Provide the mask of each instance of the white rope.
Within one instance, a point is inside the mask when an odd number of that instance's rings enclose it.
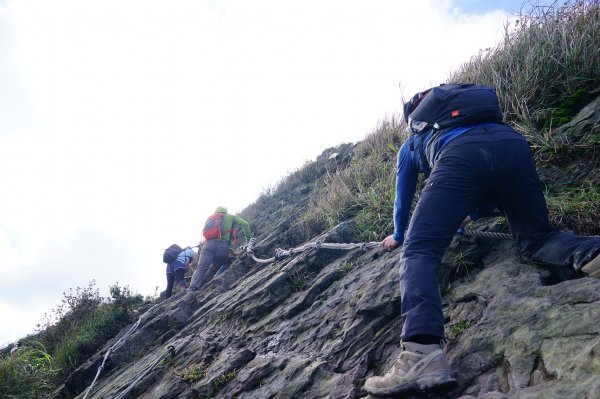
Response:
[[[315,249],[322,248],[327,249],[342,250],[363,249],[365,250],[377,247],[382,243],[378,242],[356,243],[324,243],[317,241],[310,242],[298,247],[287,250],[279,248],[275,249],[275,256],[267,259],[261,259],[256,257],[253,251],[256,244],[256,239],[252,238],[249,242],[246,249],[247,254],[255,261],[262,264],[271,263],[288,257],[292,255],[301,253],[310,249]]]
[[[488,232],[475,230],[471,230],[467,229],[462,233],[466,236],[474,237],[479,238],[492,238],[502,240],[511,240],[512,236],[511,235],[506,233]]]
[[[87,389],[83,399],[87,399],[100,374],[104,368],[105,363],[113,349],[117,346],[133,333],[139,326],[142,320],[146,314],[156,306],[156,305],[147,310],[126,333],[114,344],[109,348],[105,354],[102,362],[100,366],[98,367],[97,372],[91,384]]]
[[[258,263],[265,264],[284,259],[292,255],[301,253],[307,250],[321,248],[339,250],[351,250],[359,248],[365,250],[375,248],[381,245],[381,242],[349,243],[324,243],[317,241],[307,243],[299,247],[286,250],[279,248],[275,249],[275,256],[267,259],[261,259],[256,257],[253,251],[256,244],[256,239],[252,238],[249,242],[246,248],[246,252],[252,259]],[[502,240],[509,240],[513,237],[509,234],[492,232],[488,232],[466,229],[461,233],[465,236],[484,238],[492,238]]]
[[[175,355],[175,346],[170,345],[164,353],[160,356],[158,358],[148,369],[137,378],[122,392],[118,395],[113,398],[115,399],[121,399],[125,397],[135,386],[139,382],[163,360],[168,354]]]

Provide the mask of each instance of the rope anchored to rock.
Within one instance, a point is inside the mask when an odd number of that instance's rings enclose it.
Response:
[[[169,345],[166,351],[161,354],[153,364],[144,372],[137,378],[122,392],[118,395],[113,398],[116,399],[123,399],[128,393],[132,391],[136,384],[140,381],[151,371],[168,355],[171,355],[171,357],[175,357],[175,348],[173,345]]]
[[[380,242],[356,243],[325,243],[318,241],[309,242],[299,247],[293,248],[286,250],[279,248],[275,249],[275,256],[267,259],[261,259],[256,257],[254,253],[254,248],[256,245],[256,239],[252,238],[249,242],[246,248],[246,252],[252,259],[258,263],[264,263],[262,264],[270,263],[287,258],[292,255],[301,253],[311,249],[320,249],[318,248],[330,249],[349,250],[361,248],[362,249],[369,249],[374,248],[380,245]]]
[[[97,372],[92,382],[85,392],[83,399],[87,399],[89,395],[99,376],[103,370],[106,362],[109,356],[115,347],[116,347],[127,338],[137,330],[141,323],[145,315],[149,313],[155,306],[149,309],[141,316],[139,318],[133,326],[122,336],[118,339],[116,343],[111,346],[104,355],[103,360],[100,366],[98,367]]]
[[[326,243],[318,241],[309,242],[299,247],[293,248],[286,250],[279,248],[275,249],[275,256],[267,259],[261,259],[255,256],[254,251],[256,244],[256,238],[251,238],[246,247],[246,252],[255,262],[265,264],[270,263],[287,258],[292,255],[301,253],[310,249],[318,249],[320,248],[338,250],[351,250],[356,249],[367,250],[381,246],[381,242],[347,243]],[[461,234],[468,237],[483,238],[489,238],[501,240],[509,240],[513,238],[510,234],[491,232],[487,232],[465,229]]]
[[[512,236],[510,234],[504,233],[492,232],[473,230],[465,229],[463,233],[464,236],[479,238],[489,238],[501,240],[512,240]]]

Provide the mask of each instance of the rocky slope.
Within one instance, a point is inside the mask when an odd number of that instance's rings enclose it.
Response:
[[[114,347],[98,380],[89,394],[89,398],[250,398],[368,398],[361,386],[370,375],[384,373],[399,353],[400,299],[397,264],[399,253],[360,249],[346,251],[318,248],[266,265],[257,264],[243,255],[225,272],[212,280],[202,291],[179,294],[141,313],[141,321],[134,333]],[[448,356],[460,382],[451,392],[417,393],[413,397],[479,398],[600,398],[600,280],[578,276],[570,270],[554,269],[521,261],[510,241],[458,237],[446,255],[440,275],[447,324]],[[108,348],[120,338],[116,336],[103,350],[74,372],[55,395],[61,398],[83,398]],[[259,254],[270,257],[278,239],[293,231],[294,213],[290,212],[271,222],[284,226],[259,236]],[[356,234],[351,221],[339,225],[316,239],[323,242],[354,242]],[[596,184],[598,166],[595,148],[585,166],[577,169]],[[577,118],[596,118],[591,130],[598,132],[599,101],[594,101]],[[300,209],[309,198],[301,188],[291,209]],[[560,134],[578,134],[573,126]],[[484,229],[501,229],[501,224],[492,224]],[[549,180],[551,171],[541,176]],[[583,125],[575,120],[571,126]]]

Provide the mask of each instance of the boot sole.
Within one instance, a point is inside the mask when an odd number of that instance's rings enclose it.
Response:
[[[365,386],[365,390],[369,393],[376,396],[389,397],[408,392],[436,390],[445,388],[449,388],[456,385],[457,381],[452,372],[446,371],[440,371],[425,374],[405,383],[392,388],[374,388]]]
[[[586,264],[582,269],[582,270],[586,275],[591,277],[600,279],[600,255],[599,253],[596,257]]]

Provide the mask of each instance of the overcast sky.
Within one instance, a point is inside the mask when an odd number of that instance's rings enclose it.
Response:
[[[0,345],[32,332],[46,311],[59,304],[63,292],[94,280],[105,295],[109,284],[119,282],[146,296],[166,287],[162,250],[173,242],[183,246],[198,244],[204,220],[219,204],[237,212],[254,201],[262,191],[330,146],[363,139],[384,117],[400,113],[402,97],[444,81],[450,71],[457,68],[478,51],[497,43],[512,10],[520,9],[521,1],[278,0],[83,1],[79,0],[0,0],[0,255]]]

